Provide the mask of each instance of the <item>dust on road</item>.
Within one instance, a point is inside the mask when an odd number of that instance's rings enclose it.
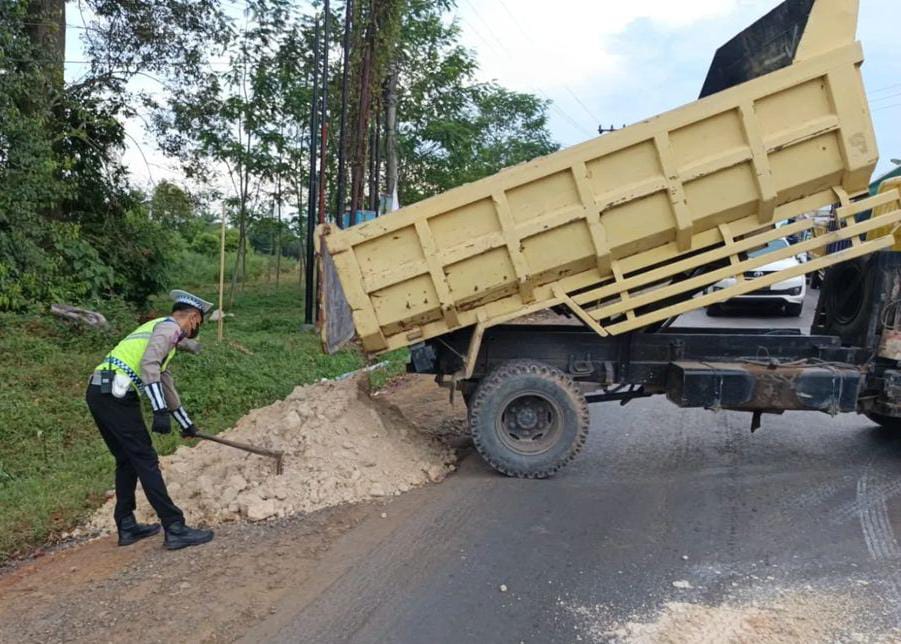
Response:
[[[654,611],[617,621],[603,605],[588,606],[575,603],[559,602],[575,618],[584,641],[626,644],[694,644],[706,642],[721,644],[792,644],[798,642],[826,642],[835,641],[868,642],[875,641],[871,634],[855,630],[855,624],[865,612],[865,600],[848,593],[836,593],[794,589],[756,593],[755,597],[736,598],[716,604],[692,603],[685,601],[668,601]]]

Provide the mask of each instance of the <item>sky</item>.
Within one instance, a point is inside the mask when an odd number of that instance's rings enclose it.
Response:
[[[778,4],[779,0],[504,0],[457,0],[457,7],[447,18],[458,20],[464,45],[474,51],[480,66],[479,80],[496,82],[510,89],[532,93],[550,100],[549,123],[552,136],[565,147],[597,136],[598,125],[621,127],[696,100],[715,49]],[[890,158],[901,158],[901,60],[896,39],[901,7],[898,0],[862,0],[858,34],[866,55],[863,72],[881,155],[877,175],[894,168]],[[128,123],[129,146],[123,157],[137,185],[147,188],[164,178],[179,181],[178,169],[158,152],[139,119]],[[85,60],[79,42],[81,29],[69,28],[67,60]],[[67,66],[67,76],[72,80],[85,71],[76,62]],[[82,24],[70,9],[69,24]]]

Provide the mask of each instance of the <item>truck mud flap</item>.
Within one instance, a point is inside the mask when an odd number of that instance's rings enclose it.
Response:
[[[321,334],[324,350],[329,354],[333,354],[354,337],[355,333],[351,308],[348,304],[343,288],[338,277],[334,261],[326,245],[322,244],[320,250],[320,262],[322,279],[321,290]]]
[[[746,411],[812,410],[833,414],[856,411],[859,393],[864,380],[863,374],[850,366],[816,365],[782,365],[774,366],[749,362],[725,363],[695,362],[675,362],[670,365],[667,386],[667,397],[680,407],[697,407]]]

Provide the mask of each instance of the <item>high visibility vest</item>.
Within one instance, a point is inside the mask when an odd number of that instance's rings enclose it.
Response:
[[[147,322],[138,327],[115,346],[113,350],[108,353],[101,364],[97,366],[95,370],[110,369],[118,373],[122,373],[129,377],[134,385],[139,391],[143,389],[143,383],[140,378],[141,370],[140,364],[156,324],[172,319],[168,317],[162,317]],[[176,351],[174,346],[161,365],[161,371],[165,370]]]

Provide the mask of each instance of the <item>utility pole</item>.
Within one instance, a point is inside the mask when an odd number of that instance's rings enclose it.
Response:
[[[599,125],[598,130],[598,134],[601,135],[608,133],[617,131],[619,129],[623,129],[627,125],[623,124],[622,128],[616,128],[612,123],[609,128],[605,128],[603,125]]]
[[[313,90],[311,102],[310,129],[309,183],[308,192],[306,238],[307,271],[305,277],[305,300],[304,323],[311,326],[314,321],[314,306],[317,301],[314,291],[314,281],[315,263],[313,237],[315,233],[316,205],[316,200],[318,179],[316,171],[318,119],[318,107],[317,102],[319,93],[318,84],[319,79],[320,41],[319,21],[317,17],[314,33],[313,72]]]
[[[280,281],[280,267],[282,251],[282,199],[281,176],[281,167],[277,176],[277,234],[275,248],[276,248],[275,283],[275,288],[278,292]]]
[[[345,19],[343,41],[343,58],[342,89],[340,122],[338,175],[336,213],[338,227],[343,227],[343,217],[346,201],[346,125],[349,77],[350,39],[353,5],[353,0],[345,0]]]
[[[327,141],[329,125],[328,104],[329,60],[329,29],[330,17],[329,0],[324,0],[324,13],[323,36],[324,47],[322,61],[321,90],[321,117],[320,121],[321,135],[319,181],[319,194],[318,223],[325,223],[326,217],[326,205],[325,196],[327,179],[326,175],[327,169],[327,156],[328,148]]]
[[[326,220],[326,200],[325,196],[327,180],[326,174],[327,168],[327,158],[328,146],[327,142],[328,130],[328,84],[329,78],[328,57],[330,45],[329,38],[330,9],[328,0],[324,0],[324,9],[323,40],[324,46],[321,79],[321,133],[319,191],[319,204],[318,223],[323,224]],[[315,321],[319,323],[321,307],[320,302],[322,291],[322,276],[319,272],[317,283],[317,294],[315,314]]]

